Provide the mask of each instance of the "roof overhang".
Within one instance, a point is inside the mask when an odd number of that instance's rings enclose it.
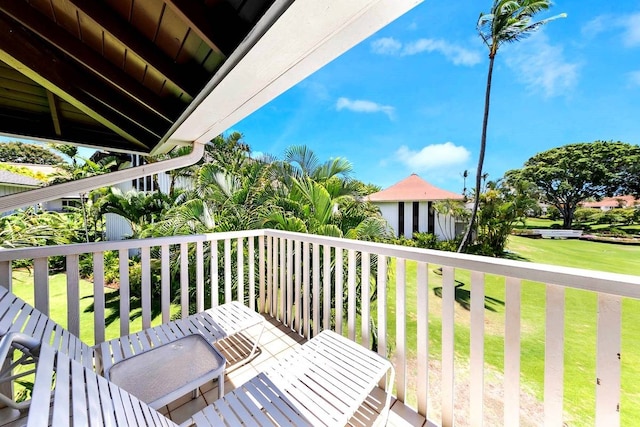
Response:
[[[54,0],[27,3],[23,0],[0,0],[0,90],[0,123],[0,134],[47,141],[59,141],[111,151],[145,154],[161,154],[179,146],[204,144],[415,6],[423,0],[257,0],[249,2],[237,0],[106,0],[102,1]],[[198,160],[193,155],[181,162],[156,163],[128,171],[50,187],[0,199],[0,211],[120,182],[139,176],[185,166]]]

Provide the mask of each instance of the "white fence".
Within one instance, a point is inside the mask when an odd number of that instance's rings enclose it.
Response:
[[[429,322],[440,318],[441,378],[438,418],[432,420],[444,426],[453,425],[459,398],[455,393],[456,357],[457,275],[467,271],[470,279],[468,376],[469,380],[468,417],[471,425],[482,425],[485,408],[485,276],[498,276],[504,279],[504,426],[518,426],[521,417],[522,291],[531,282],[541,282],[546,289],[545,320],[538,327],[545,328],[544,373],[544,425],[563,425],[564,382],[565,360],[565,289],[570,288],[597,293],[597,326],[595,394],[595,422],[601,426],[620,426],[621,364],[621,302],[623,298],[640,299],[640,277],[559,267],[272,230],[250,231],[9,250],[0,250],[0,285],[11,288],[13,260],[32,259],[34,272],[34,303],[42,312],[49,313],[49,258],[57,255],[66,257],[67,326],[73,334],[80,332],[79,264],[82,254],[92,254],[93,269],[94,337],[96,343],[105,340],[105,318],[104,260],[106,251],[118,251],[120,292],[119,313],[130,313],[129,249],[140,249],[141,276],[140,291],[141,328],[150,327],[152,320],[152,303],[161,306],[161,321],[169,321],[171,303],[179,303],[181,315],[232,300],[238,300],[255,309],[273,316],[305,337],[311,337],[323,329],[331,328],[370,348],[375,342],[378,353],[393,359],[396,370],[395,394],[400,401],[414,404],[419,413],[431,419],[436,415],[428,410],[433,400],[429,385],[430,338]],[[430,313],[429,269],[441,268],[441,313]],[[119,333],[130,334],[129,315],[121,315]],[[159,269],[159,292],[152,292],[153,274]],[[179,289],[174,296],[171,291],[172,279]],[[387,295],[388,289],[395,289],[395,304],[393,295]],[[415,295],[409,286],[410,282],[416,284]]]

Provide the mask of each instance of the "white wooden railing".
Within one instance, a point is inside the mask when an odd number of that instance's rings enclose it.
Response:
[[[595,423],[600,426],[620,426],[621,364],[621,299],[626,298],[640,299],[640,277],[536,264],[272,230],[249,231],[8,250],[0,250],[0,285],[11,288],[13,260],[32,259],[34,267],[34,303],[39,310],[50,313],[48,258],[61,255],[66,257],[67,298],[67,326],[74,335],[80,332],[79,261],[82,254],[93,254],[94,339],[97,344],[105,339],[104,252],[118,250],[120,278],[120,335],[130,333],[130,298],[128,258],[130,250],[140,251],[142,273],[141,294],[141,328],[148,328],[152,322],[151,264],[154,257],[161,263],[160,321],[169,321],[171,304],[178,302],[182,316],[194,309],[199,311],[226,301],[238,300],[259,311],[269,314],[305,337],[312,337],[323,329],[331,328],[370,348],[377,336],[377,352],[393,360],[396,368],[395,393],[399,401],[415,404],[418,413],[443,426],[452,426],[459,403],[454,388],[456,376],[455,328],[456,318],[455,285],[457,272],[470,271],[471,292],[470,313],[469,402],[462,405],[468,408],[470,425],[481,426],[484,418],[485,380],[485,275],[498,275],[505,280],[504,359],[504,426],[516,426],[520,423],[521,369],[521,290],[531,281],[546,284],[546,300],[545,344],[544,367],[544,411],[539,422],[551,426],[562,426],[564,416],[563,395],[564,373],[565,289],[570,288],[597,293],[597,346],[595,389]],[[429,391],[429,316],[441,317],[441,411],[428,413]],[[436,267],[442,268],[442,313],[429,313],[428,270]],[[180,288],[178,297],[170,301],[171,260],[178,262]],[[395,288],[395,307],[387,305],[389,285]],[[408,298],[407,281],[417,282],[417,294]],[[416,336],[407,332],[408,322],[416,325]],[[415,342],[416,354],[409,355],[408,341]],[[395,283],[388,282],[390,269],[395,272]],[[370,298],[373,291],[378,292],[375,301]],[[196,265],[189,266],[189,253]],[[408,276],[415,265],[415,277]],[[206,290],[212,297],[205,301]],[[195,272],[190,279],[190,266]]]

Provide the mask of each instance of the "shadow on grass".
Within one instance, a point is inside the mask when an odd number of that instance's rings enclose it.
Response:
[[[119,321],[120,317],[120,296],[119,291],[116,291],[105,294],[105,312],[111,313],[105,316],[105,326],[108,326],[115,322]],[[142,317],[141,302],[140,298],[134,297],[130,297],[130,309],[129,322]],[[151,305],[151,318],[153,319],[162,313],[160,301],[152,300]],[[91,303],[83,312],[90,313],[95,311],[95,303]],[[89,295],[82,298],[83,299],[93,299],[94,295]]]
[[[516,253],[512,252],[504,252],[499,258],[519,261],[531,262],[531,260]]]
[[[471,303],[471,294],[469,290],[463,288],[464,283],[456,280],[455,292],[454,297],[456,302],[463,308],[468,311],[470,311]],[[485,299],[484,306],[486,310],[493,312],[497,312],[499,308],[505,305],[504,301],[485,295]],[[442,298],[442,287],[436,287],[432,290],[437,297]]]

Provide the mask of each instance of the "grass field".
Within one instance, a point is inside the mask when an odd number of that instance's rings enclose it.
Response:
[[[564,380],[565,410],[570,421],[567,425],[593,425],[595,393],[596,295],[588,292],[567,289],[565,311],[565,375]],[[511,237],[508,247],[516,256],[529,261],[629,274],[639,274],[640,247],[630,247],[573,240],[528,239],[521,237]],[[521,380],[525,388],[540,401],[543,395],[545,320],[545,288],[542,284],[524,281],[522,287],[521,329],[522,333]],[[640,319],[640,301],[625,300],[623,304],[622,381],[623,395],[621,406],[622,425],[632,425],[634,420],[640,419],[640,342],[636,332]],[[504,353],[504,308],[501,303],[505,297],[504,279],[488,275],[485,284],[486,296],[493,299],[485,303],[490,309],[485,310],[485,363],[502,372]],[[441,279],[430,265],[429,280],[429,310],[430,356],[436,359],[440,358],[441,302],[432,289],[441,286]],[[417,283],[415,279],[416,263],[407,263],[407,332],[409,353],[415,357]],[[459,360],[467,360],[469,356],[469,312],[458,303],[456,309],[455,350]],[[393,265],[389,285],[389,331],[395,331],[395,269]],[[468,271],[457,271],[456,280],[464,284],[460,290],[463,294],[470,289]]]

